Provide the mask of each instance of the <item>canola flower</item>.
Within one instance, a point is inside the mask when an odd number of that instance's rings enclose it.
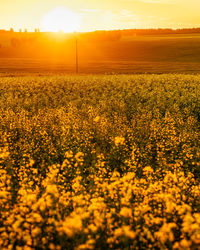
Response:
[[[141,75],[139,76],[110,76],[50,77],[0,78],[0,224],[0,249],[134,249],[200,249],[200,193],[199,170],[200,163],[199,116],[199,76],[175,75]]]
[[[116,138],[115,136],[114,142],[116,146],[123,145],[125,141],[125,139],[126,138],[117,136]]]

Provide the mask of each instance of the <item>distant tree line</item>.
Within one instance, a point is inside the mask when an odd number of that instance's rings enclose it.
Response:
[[[14,31],[13,27],[12,29],[11,27],[10,30],[8,30],[0,29],[0,33],[24,33],[22,32],[27,33],[28,33],[28,30],[25,28],[23,31],[20,27],[19,31]],[[34,32],[36,33],[40,32],[40,29],[39,28],[35,28]]]
[[[177,34],[196,33],[200,33],[200,28],[189,28],[173,29],[167,28],[169,29],[160,28],[156,28],[158,29],[132,29],[114,30],[110,30],[108,31],[102,30],[90,32],[85,32],[81,33],[92,37],[93,36],[106,36],[110,38],[115,40],[116,39],[123,35],[127,36],[134,35],[142,35],[161,34]],[[23,32],[22,29],[18,29],[20,30],[17,32],[12,28],[9,29],[11,30],[6,30],[0,29],[0,33],[21,33]],[[35,33],[39,33],[40,31],[37,27],[34,31]],[[24,33],[27,33],[28,31],[29,30],[25,29],[24,28]],[[30,32],[28,33],[32,33],[34,32]]]
[[[96,31],[88,33],[84,33],[89,37],[97,37],[95,38],[104,37],[105,39],[107,38],[111,40],[117,40],[122,36],[128,36],[143,35],[147,35],[166,34],[185,34],[196,33],[200,33],[200,28],[191,28],[185,29],[187,28],[181,29],[163,29],[159,28],[157,29],[129,29],[119,30],[103,31],[105,30],[100,31]]]
[[[163,34],[181,34],[196,33],[200,33],[200,28],[192,28],[174,29],[165,29],[160,28],[156,29],[129,29],[121,30],[122,34],[125,35],[146,35]]]

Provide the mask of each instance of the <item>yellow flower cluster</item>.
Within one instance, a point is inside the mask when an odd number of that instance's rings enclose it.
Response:
[[[173,172],[169,171],[162,172],[162,177],[158,171],[154,172],[149,166],[145,167],[143,171],[143,178],[137,178],[134,172],[130,172],[121,177],[119,173],[115,171],[109,178],[105,179],[101,173],[101,169],[91,176],[94,180],[93,188],[87,190],[83,181],[83,177],[79,175],[80,172],[76,169],[78,173],[71,186],[62,185],[62,180],[64,177],[64,170],[60,171],[63,166],[58,164],[50,167],[47,176],[42,181],[40,185],[33,188],[31,183],[21,181],[21,187],[18,192],[17,197],[17,202],[13,205],[11,202],[11,189],[5,187],[9,187],[10,181],[6,172],[1,169],[1,190],[0,195],[2,207],[1,212],[0,249],[11,249],[16,246],[30,249],[38,247],[39,245],[43,248],[59,249],[72,244],[77,249],[92,249],[99,247],[103,244],[108,248],[120,248],[128,246],[132,246],[137,249],[142,247],[163,249],[167,247],[178,249],[194,247],[198,247],[200,243],[200,213],[193,210],[192,204],[197,202],[200,206],[199,196],[200,184],[194,178],[192,174],[188,175],[184,174],[180,167]],[[73,156],[69,153],[64,154],[69,158],[75,162],[82,160],[83,153],[79,152]],[[103,160],[102,155],[98,158]],[[80,242],[75,239],[81,238]],[[55,238],[57,243],[54,242]]]
[[[116,146],[123,145],[125,141],[125,138],[117,136],[116,138],[115,136],[114,142]]]
[[[200,249],[200,188],[199,169],[200,165],[199,114],[199,95],[200,91],[199,76],[162,75],[118,76],[65,76],[33,78],[0,78],[0,223],[0,250],[13,249],[49,249],[53,250],[72,249]]]

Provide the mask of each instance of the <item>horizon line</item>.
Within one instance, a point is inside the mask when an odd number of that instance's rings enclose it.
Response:
[[[120,31],[139,30],[147,31],[154,30],[156,31],[163,30],[177,31],[184,30],[200,30],[200,25],[199,27],[195,27],[191,28],[192,27],[186,28],[188,27],[178,28],[166,28],[160,27],[154,28],[156,27],[148,28],[134,28],[114,29],[99,29],[88,31],[81,31],[65,32],[61,30],[59,31],[46,31],[42,30],[41,32],[40,28],[35,28],[35,30],[31,31],[26,28],[21,29],[17,30],[11,27],[10,29],[1,29],[0,27],[0,32],[20,33],[53,33],[58,34],[56,33],[65,34],[82,33],[89,33],[101,31]]]

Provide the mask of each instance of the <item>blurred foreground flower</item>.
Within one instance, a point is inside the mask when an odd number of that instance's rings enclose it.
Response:
[[[114,142],[116,146],[123,145],[125,140],[125,139],[126,138],[117,136],[116,138],[115,136]]]

